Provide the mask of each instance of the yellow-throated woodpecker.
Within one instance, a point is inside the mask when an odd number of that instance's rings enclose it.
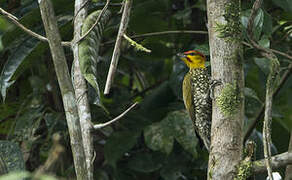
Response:
[[[195,50],[191,50],[186,52],[177,54],[180,58],[189,68],[189,72],[185,75],[182,88],[183,92],[183,98],[185,106],[188,112],[190,117],[193,122],[196,133],[199,135],[207,149],[209,152],[210,146],[211,120],[212,108],[212,101],[210,95],[210,86],[211,82],[210,80],[210,76],[206,67],[205,66],[206,57],[201,53]]]

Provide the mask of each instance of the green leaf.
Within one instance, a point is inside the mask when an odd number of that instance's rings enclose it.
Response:
[[[26,39],[13,49],[11,49],[11,52],[13,52],[5,63],[1,73],[0,76],[0,86],[1,94],[3,98],[3,102],[5,100],[7,91],[8,89],[26,69],[33,66],[38,64],[34,62],[36,61],[41,61],[41,59],[44,53],[48,48],[48,44],[44,42],[41,42],[38,40],[29,36],[26,36],[27,39]],[[60,31],[62,35],[66,35],[70,33],[70,29],[68,27],[72,26],[71,25],[70,18],[61,22],[61,24]]]
[[[168,154],[172,151],[174,139],[173,134],[171,130],[171,125],[167,120],[163,120],[163,121],[155,123],[145,128],[144,132],[144,136],[146,144],[149,148],[155,151],[160,151],[165,153]]]
[[[196,157],[197,155],[196,147],[198,143],[198,140],[195,133],[192,121],[191,120],[186,112],[187,111],[176,111],[169,113],[168,116],[167,115],[168,121],[172,122],[173,129],[175,138],[182,147],[187,151],[193,155],[193,157]]]
[[[259,40],[263,27],[264,21],[264,11],[261,9],[259,9],[257,14],[254,20],[253,29],[253,37],[255,40]],[[241,22],[244,28],[244,36],[247,37],[246,31],[250,15],[251,11],[250,8],[249,10],[243,11],[241,15]]]
[[[136,154],[135,153],[134,157],[130,158],[128,165],[129,168],[139,172],[147,173],[155,171],[161,168],[163,162],[161,156],[155,153],[151,153],[144,152]]]
[[[0,82],[1,94],[3,98],[3,102],[5,100],[6,96],[7,89],[14,83],[16,78],[15,76],[16,72],[21,69],[19,69],[24,61],[33,51],[40,43],[35,39],[29,39],[15,49],[13,53],[8,59],[4,65],[0,77]]]
[[[269,73],[270,61],[268,59],[264,58],[254,58],[255,63],[256,63],[261,70],[266,74],[264,75],[268,75]]]
[[[156,151],[160,151],[169,154],[172,150],[174,137],[178,142],[185,150],[189,152],[195,157],[197,156],[196,148],[198,141],[196,137],[192,122],[189,118],[187,113],[184,111],[174,111],[169,113],[168,113],[166,117],[161,121],[153,124],[145,128],[144,132],[144,136],[146,144],[149,148]]]
[[[260,9],[259,8],[258,13],[255,18],[254,20],[253,31],[254,37],[257,41],[259,39],[262,31],[264,19],[264,13],[262,9]]]
[[[269,38],[271,34],[272,34],[273,30],[273,21],[271,16],[268,12],[264,11],[264,15],[263,30],[264,34],[266,34]]]
[[[263,102],[259,99],[259,98],[257,94],[253,89],[246,87],[244,89],[244,94],[246,97],[250,97],[256,100],[261,103]]]
[[[138,134],[131,132],[114,132],[106,142],[104,149],[105,156],[106,162],[107,163],[113,167],[115,168],[116,166],[116,162],[123,157],[123,155],[131,149],[135,144],[137,140]]]
[[[167,109],[168,105],[175,100],[175,96],[172,90],[171,89],[170,84],[167,80],[166,82],[164,82],[150,94],[145,98],[141,104],[142,111],[141,113],[151,121],[153,122],[154,121],[161,120],[169,111],[169,109]]]
[[[268,37],[264,35],[265,36],[261,36],[263,37],[258,41],[259,45],[265,48],[270,48],[270,41]]]
[[[276,5],[282,8],[286,11],[291,13],[292,11],[292,1],[290,0],[272,0]]]
[[[97,70],[97,66],[100,61],[100,58],[98,54],[99,52],[100,42],[102,38],[104,27],[108,21],[111,14],[110,11],[106,11],[101,18],[99,22],[89,34],[80,42],[79,47],[79,61],[81,73],[88,82],[95,90],[99,98],[97,100],[95,104],[100,106],[105,109],[100,100],[100,92],[99,85],[97,81],[97,75],[98,77]],[[92,26],[95,22],[101,11],[96,11],[92,13],[85,19],[82,29],[82,34],[85,34]]]

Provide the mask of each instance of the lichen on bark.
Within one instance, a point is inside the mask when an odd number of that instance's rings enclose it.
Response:
[[[240,15],[240,4],[238,0],[234,0],[234,2],[229,2],[224,5],[225,9],[225,12],[223,16],[224,17],[224,21],[220,22],[216,22],[215,29],[216,32],[218,32],[218,36],[219,38],[223,38],[227,41],[236,41],[236,40],[240,41],[242,36],[240,35],[241,33]]]
[[[252,164],[251,160],[245,161],[247,160],[243,160],[240,164],[238,168],[238,172],[236,178],[235,176],[234,180],[246,180],[252,173]]]
[[[216,99],[217,104],[221,111],[225,116],[230,116],[236,113],[238,109],[240,102],[240,98],[239,93],[237,88],[236,83],[231,84],[229,83],[228,82],[222,90],[221,93]]]

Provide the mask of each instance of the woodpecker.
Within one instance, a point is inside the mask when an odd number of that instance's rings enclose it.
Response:
[[[206,57],[201,53],[195,50],[191,50],[183,53],[178,53],[177,56],[188,66],[189,70],[187,74],[185,75],[182,88],[185,107],[193,123],[195,131],[199,135],[208,151],[210,150],[211,119],[212,111],[212,102],[210,94],[211,83],[211,79],[207,69],[205,65]]]

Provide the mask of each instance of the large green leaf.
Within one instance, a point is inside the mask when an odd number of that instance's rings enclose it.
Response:
[[[259,9],[257,15],[255,17],[252,30],[253,30],[253,37],[256,41],[257,40],[259,39],[262,32],[264,21],[264,11],[261,9]],[[244,28],[244,33],[245,37],[247,37],[246,32],[247,27],[251,11],[250,8],[249,10],[243,11],[241,15],[241,22]]]
[[[133,132],[128,132],[122,131],[124,132],[117,132],[113,133],[110,137],[106,142],[104,149],[105,150],[104,153],[106,161],[108,164],[114,167],[116,167],[116,162],[124,156],[124,154],[128,152],[135,144],[137,140],[138,134],[132,133]]]
[[[39,32],[40,27],[42,27],[42,23],[40,13],[39,7],[36,4],[29,6],[22,7],[24,8],[19,8],[19,11],[21,11],[17,13],[22,15],[19,19],[19,22],[26,27],[41,34],[44,34],[44,32]],[[14,26],[14,28],[8,31],[3,35],[2,40],[2,41],[4,48],[11,48],[11,46],[15,46],[15,44],[18,44],[22,42],[26,37],[27,33],[18,27]],[[54,6],[54,11],[55,11],[57,15],[62,12],[71,13],[73,9],[73,5],[74,1],[68,0],[53,0],[52,2]]]
[[[163,152],[167,154],[171,153],[173,146],[174,139],[172,130],[170,126],[172,125],[166,120],[163,120],[163,121],[155,123],[145,128],[144,132],[144,136],[146,144],[149,148],[155,151],[159,151]]]
[[[169,113],[167,117],[170,122],[172,122],[173,129],[175,138],[184,149],[193,155],[193,157],[196,157],[197,155],[196,147],[198,143],[198,140],[195,133],[192,121],[190,119],[186,111],[175,111],[170,113]]]
[[[168,114],[162,121],[155,123],[145,128],[144,133],[145,142],[149,148],[156,151],[160,151],[168,154],[172,151],[174,139],[181,144],[184,149],[189,152],[195,157],[197,156],[196,148],[198,141],[196,137],[193,125],[186,112],[184,111],[173,111]]]
[[[292,13],[292,1],[290,0],[272,0],[276,5],[284,9],[284,10],[289,12]]]
[[[110,11],[105,11],[105,12],[102,16],[99,22],[89,34],[80,42],[79,47],[79,61],[81,72],[84,77],[88,82],[95,90],[99,97],[95,103],[100,106],[103,107],[103,106],[100,100],[100,92],[98,80],[98,76],[97,69],[98,63],[100,63],[99,50],[103,32],[104,28],[104,27],[107,23],[109,19],[111,14]],[[99,15],[101,11],[96,11],[92,13],[85,19],[82,29],[82,34],[84,34],[92,27]]]
[[[8,88],[14,83],[16,78],[15,75],[15,74],[23,62],[33,51],[40,43],[38,40],[34,39],[29,39],[23,43],[16,49],[14,51],[12,55],[10,56],[9,57],[4,66],[1,73],[0,78],[0,82],[1,94],[3,98],[3,102],[4,101],[6,97],[6,93],[7,89]]]
[[[41,61],[41,59],[44,53],[48,48],[48,44],[44,42],[40,42],[40,41],[34,38],[30,38],[29,36],[26,36],[26,39],[13,49],[11,49],[11,52],[13,52],[5,63],[1,73],[0,76],[0,86],[1,94],[3,98],[4,101],[6,97],[7,90],[24,71],[28,68],[38,64],[40,62],[36,63],[35,61]],[[68,33],[70,36],[71,27],[71,23],[68,21],[72,18],[63,18],[63,20],[59,23],[61,24],[60,31],[61,35],[68,37]]]
[[[163,164],[163,162],[161,157],[159,154],[151,152],[152,153],[142,152],[141,153],[135,154],[134,157],[130,158],[129,161],[128,166],[129,168],[139,172],[142,172],[147,173],[155,171],[161,168]]]

